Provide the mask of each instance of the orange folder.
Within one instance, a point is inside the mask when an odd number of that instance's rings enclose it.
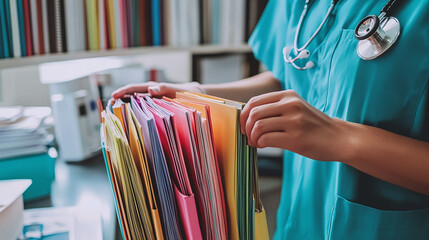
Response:
[[[126,104],[126,109],[128,122],[129,136],[129,142],[132,154],[143,184],[145,189],[146,195],[147,206],[151,208],[147,210],[151,212],[152,222],[156,238],[161,240],[164,239],[163,235],[161,222],[158,209],[155,198],[149,171],[146,154],[144,146],[143,147],[144,141],[141,132],[141,127],[136,118],[129,104]]]
[[[216,179],[218,179],[217,187],[219,187],[218,192],[219,193],[214,196],[219,198],[218,200],[221,204],[217,207],[218,215],[220,218],[221,223],[218,224],[220,225],[221,237],[222,239],[226,239],[228,236],[228,229],[226,215],[225,201],[224,190],[218,166],[219,166],[216,151],[212,154],[214,155],[214,160],[213,158],[214,163]],[[208,125],[207,127],[210,132],[209,132],[211,139],[209,139],[210,145],[213,146],[213,141],[214,143],[212,128],[210,109],[209,105],[184,99],[179,99],[176,101],[182,104],[193,108],[200,112],[202,117],[206,120]]]
[[[226,206],[228,222],[229,236],[230,239],[239,239],[237,219],[237,201],[236,197],[237,189],[236,185],[237,181],[236,176],[237,170],[236,157],[237,153],[236,140],[238,114],[237,109],[231,106],[225,105],[223,101],[207,98],[200,96],[187,93],[178,92],[175,97],[179,99],[185,99],[202,103],[209,105],[212,116],[213,137],[219,164],[223,184],[226,194]]]
[[[109,174],[110,174],[112,184],[114,193],[116,200],[118,213],[120,221],[119,222],[123,234],[124,240],[128,240],[131,235],[129,230],[127,221],[125,217],[125,213],[123,201],[123,197],[120,190],[119,182],[118,178],[118,174],[114,169],[112,165],[111,156],[110,150],[106,149],[105,150],[105,156],[107,164]],[[102,135],[106,136],[106,132],[105,125],[103,125],[103,130],[104,134]],[[104,121],[104,115],[103,117],[103,123]]]

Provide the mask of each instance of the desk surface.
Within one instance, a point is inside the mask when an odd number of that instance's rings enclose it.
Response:
[[[25,209],[45,207],[60,207],[77,206],[92,209],[101,213],[102,217],[103,235],[103,239],[111,240],[115,239],[116,227],[117,223],[112,192],[105,167],[103,158],[101,153],[93,157],[82,162],[76,163],[66,163],[57,158],[55,169],[55,180],[52,185],[52,189],[51,196],[41,199],[32,201],[25,203]]]
[[[91,208],[101,213],[102,217],[103,233],[103,239],[112,240],[121,240],[119,231],[116,231],[117,227],[117,223],[112,192],[105,167],[103,158],[101,154],[85,161],[77,163],[66,163],[58,159],[56,163],[55,170],[56,178],[52,185],[52,190],[51,197],[41,199],[25,203],[25,208],[56,207],[79,206]],[[260,177],[261,197],[265,207],[271,238],[275,228],[276,210],[279,203],[280,195],[281,177]]]

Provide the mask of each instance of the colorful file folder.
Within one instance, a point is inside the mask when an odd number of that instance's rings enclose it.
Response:
[[[122,233],[124,239],[268,239],[268,233],[265,212],[259,197],[256,149],[249,147],[246,142],[246,137],[240,133],[239,114],[245,104],[206,95],[185,92],[176,94],[176,99],[156,99],[144,94],[136,94],[127,99],[111,100],[102,114],[101,136],[103,153],[116,202],[117,213]]]

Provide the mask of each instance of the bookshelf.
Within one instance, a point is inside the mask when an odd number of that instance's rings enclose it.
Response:
[[[256,74],[260,66],[246,42],[254,28],[268,0],[185,0],[81,0],[77,1],[55,0],[0,0],[0,25],[5,27],[0,28],[0,103],[20,103],[17,92],[24,94],[22,90],[16,90],[20,86],[28,87],[28,92],[40,92],[40,100],[48,93],[47,87],[40,84],[40,65],[97,58],[117,57],[132,61],[136,60],[146,68],[165,69],[172,82],[181,75],[179,82],[195,80],[193,81],[208,82],[206,76],[214,76],[219,79],[228,79],[211,72],[219,61],[231,61],[235,64],[222,65],[222,69],[240,69],[235,72],[221,71],[230,76],[229,81]],[[38,104],[45,104],[41,100]]]
[[[148,54],[164,53],[178,51],[185,51],[190,53],[194,57],[198,57],[215,55],[242,54],[251,54],[252,52],[251,48],[246,44],[231,46],[211,45],[203,45],[188,47],[183,47],[161,46],[157,47],[153,46],[106,50],[88,51],[82,51],[62,53],[58,53],[42,55],[38,55],[29,57],[22,57],[3,59],[0,60],[0,70],[4,69],[22,67],[34,65],[38,65],[51,62],[73,60],[87,58],[115,56],[132,56]]]

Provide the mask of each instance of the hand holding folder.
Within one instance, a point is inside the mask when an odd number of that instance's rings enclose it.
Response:
[[[247,145],[245,136],[240,133],[239,114],[245,104],[206,95],[185,92],[177,94],[177,99],[155,99],[137,94],[129,99],[118,100],[109,104],[102,115],[102,146],[108,174],[116,201],[116,206],[123,239],[268,239],[265,213],[259,195],[258,184],[256,150]]]

